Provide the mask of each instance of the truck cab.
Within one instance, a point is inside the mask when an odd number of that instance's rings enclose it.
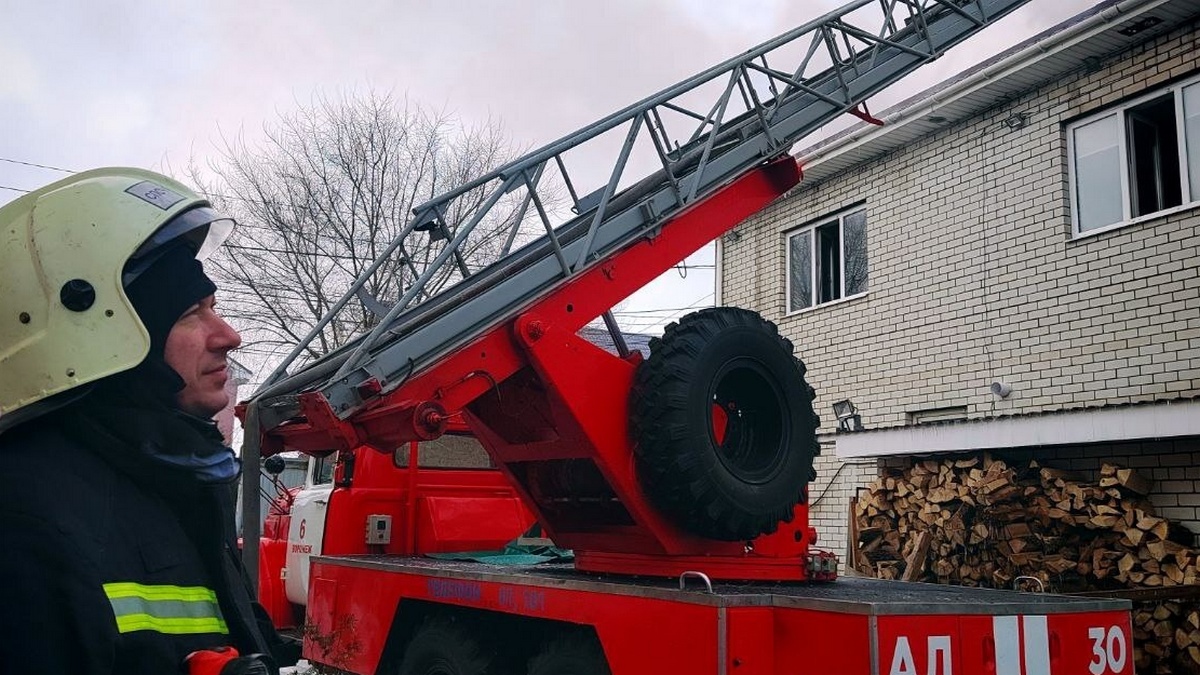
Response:
[[[302,626],[309,593],[310,559],[321,555],[376,554],[416,555],[500,549],[531,527],[535,520],[509,483],[491,463],[481,445],[461,428],[435,440],[407,443],[389,453],[366,447],[308,459],[304,485],[291,488],[279,485],[267,513],[260,542],[259,597],[275,625],[282,630]]]

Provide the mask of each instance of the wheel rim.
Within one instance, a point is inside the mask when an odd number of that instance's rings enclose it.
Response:
[[[714,377],[709,398],[713,404],[709,414],[709,430],[718,458],[731,474],[746,483],[761,484],[768,482],[782,470],[788,446],[787,441],[790,430],[790,420],[782,403],[784,398],[776,380],[762,364],[742,357],[725,364]]]

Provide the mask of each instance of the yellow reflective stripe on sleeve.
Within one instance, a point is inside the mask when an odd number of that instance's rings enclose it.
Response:
[[[185,587],[170,585],[146,585],[130,582],[112,582],[103,585],[106,594],[110,599],[119,598],[137,597],[149,600],[172,600],[195,601],[204,600],[216,602],[216,593],[211,589],[199,586],[191,587]]]
[[[215,591],[204,587],[184,587],[169,585],[148,585],[129,582],[112,582],[103,586],[112,607],[119,632],[123,633],[146,630],[169,634],[229,633],[220,610]]]
[[[166,634],[193,634],[212,633],[227,634],[228,630],[224,621],[220,618],[164,618],[141,614],[134,614],[117,617],[117,626],[120,633],[148,630]]]

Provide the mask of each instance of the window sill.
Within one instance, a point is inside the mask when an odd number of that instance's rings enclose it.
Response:
[[[1071,237],[1071,241],[1083,240],[1099,235],[1141,224],[1173,215],[1194,210],[1200,210],[1200,202],[1192,202],[1160,211],[1146,215],[1080,233],[1076,233]]]
[[[785,318],[793,317],[817,311],[834,306],[840,305],[869,296],[869,290],[855,295],[845,297],[840,299],[785,313]]]

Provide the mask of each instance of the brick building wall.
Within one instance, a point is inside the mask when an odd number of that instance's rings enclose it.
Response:
[[[752,308],[777,323],[808,365],[825,434],[834,432],[831,402],[849,398],[858,406],[865,427],[877,429],[908,424],[914,412],[960,407],[970,419],[1200,396],[1200,208],[1186,208],[1094,236],[1072,238],[1065,124],[1163,84],[1200,73],[1200,34],[1195,23],[1073,74],[817,184],[806,183],[742,225],[722,241],[722,303]],[[785,235],[790,231],[853,205],[866,206],[869,288],[867,294],[788,315]],[[869,465],[840,468],[836,458],[822,457],[814,495],[837,473],[832,488],[813,510],[825,546],[842,552],[849,495],[876,473]],[[1134,454],[1142,462],[1192,462],[1195,443],[1182,449],[1151,444]],[[1193,501],[1197,485],[1163,487],[1164,508],[1192,508],[1164,501]],[[1011,384],[1013,394],[1002,400],[988,390],[994,380]],[[1027,126],[1013,130],[1001,122],[1015,113],[1027,116]],[[1078,450],[1081,460],[1104,454],[1103,447]]]
[[[870,483],[879,473],[877,460],[839,461],[833,454],[832,445],[823,450],[823,454],[814,461],[818,477],[810,486],[810,524],[818,531],[818,547],[830,550],[848,561],[848,505],[860,487]]]

